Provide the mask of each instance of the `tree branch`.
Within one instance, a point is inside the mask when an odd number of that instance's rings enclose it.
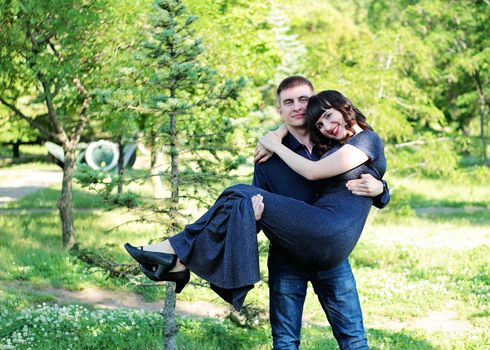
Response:
[[[413,141],[402,143],[392,145],[392,147],[399,148],[403,147],[407,147],[417,145],[422,145],[428,143],[428,141],[424,140],[416,140],[414,141]],[[449,137],[441,137],[434,140],[435,141],[447,141],[453,139]],[[390,148],[391,145],[389,145],[385,148]]]
[[[84,128],[87,124],[88,118],[87,114],[86,114],[90,104],[91,98],[86,89],[80,81],[78,77],[77,77],[72,80],[82,96],[84,96],[84,100],[82,106],[82,108],[79,115],[80,119],[78,123],[72,140],[75,144],[79,141]]]
[[[17,115],[22,119],[26,120],[31,126],[39,130],[40,131],[49,138],[51,138],[59,141],[59,139],[58,135],[50,131],[45,128],[39,123],[30,117],[27,116],[12,104],[9,103],[0,96],[0,102],[10,109]]]
[[[63,144],[68,141],[67,136],[60,122],[53,104],[53,97],[50,91],[49,84],[47,80],[44,76],[39,70],[35,69],[35,63],[30,61],[30,67],[36,71],[36,75],[38,79],[41,83],[43,88],[44,93],[44,97],[48,111],[48,116],[51,124],[54,128],[58,134],[56,138],[58,140]],[[40,42],[34,36],[31,30],[27,30],[27,33],[26,33],[32,44],[32,48],[31,50],[34,56],[38,55],[40,51],[40,43],[44,44],[48,43],[50,38],[49,36]]]
[[[63,144],[68,140],[65,131],[62,126],[56,112],[53,102],[53,98],[50,92],[48,83],[40,72],[37,72],[38,79],[39,79],[43,87],[44,97],[48,111],[48,116],[51,123],[58,135],[57,139],[61,141]]]
[[[51,37],[50,37],[47,42],[47,43],[53,52],[60,62],[64,61],[63,60],[63,57],[61,55],[56,49],[53,43],[50,41]]]
[[[126,107],[131,110],[133,110],[140,113],[157,113],[161,111],[159,109],[155,109],[149,108],[135,106],[129,105]]]

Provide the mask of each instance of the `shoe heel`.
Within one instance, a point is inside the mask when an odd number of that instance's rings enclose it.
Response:
[[[179,274],[178,279],[177,277],[175,282],[176,284],[175,292],[177,293],[180,293],[185,286],[186,286],[190,279],[190,274],[189,270],[186,270],[184,271],[176,273]]]
[[[154,281],[164,281],[175,282],[176,284],[175,292],[180,293],[185,286],[190,280],[190,271],[187,269],[183,271],[174,272],[170,272],[166,271],[166,266],[158,266],[156,271],[151,271],[150,267],[146,265],[140,263],[139,266],[142,272],[150,279]]]
[[[168,272],[169,269],[168,266],[160,265],[158,265],[156,272],[154,274],[155,278],[160,279],[163,277],[161,276]]]

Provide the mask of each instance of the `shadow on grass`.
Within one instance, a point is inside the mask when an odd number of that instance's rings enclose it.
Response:
[[[5,206],[5,208],[20,209],[43,208],[48,208],[50,209],[57,208],[57,204],[60,196],[60,190],[51,188],[45,188],[39,190]],[[73,208],[86,208],[93,209],[100,208],[104,209],[106,207],[100,196],[93,192],[91,192],[75,189],[73,191]]]
[[[396,350],[400,349],[407,350],[428,350],[437,348],[420,336],[412,334],[409,332],[403,332],[391,331],[376,329],[369,329],[367,334],[370,344],[370,348],[373,350],[378,349],[382,349],[386,350],[391,349]]]
[[[439,213],[428,213],[420,214],[419,217],[429,220],[436,223],[446,223],[451,222],[464,224],[477,225],[481,225],[490,226],[490,210],[480,210],[482,211],[467,212],[463,211],[459,212],[452,212],[444,213],[443,211]]]
[[[464,208],[453,210],[446,210],[443,208],[434,208],[434,210],[428,211],[421,210],[417,213],[411,208],[407,206],[403,208],[398,208],[384,209],[378,212],[374,221],[374,226],[383,226],[387,224],[396,225],[416,225],[423,224],[423,222],[417,222],[417,220],[421,220],[433,223],[449,223],[459,225],[465,225],[490,226],[490,209],[486,209],[473,211],[465,211]]]
[[[0,289],[0,305],[5,308],[12,310],[20,311],[27,308],[40,304],[45,303],[55,303],[56,301],[55,297],[51,296],[51,295],[25,290],[10,286],[2,286]]]
[[[180,348],[189,349],[269,349],[272,342],[269,326],[257,329],[246,329],[237,327],[227,321],[221,322],[213,319],[195,320],[186,319],[182,326],[179,337]],[[434,346],[420,336],[406,332],[402,332],[374,329],[369,329],[366,335],[369,341],[371,349],[383,349],[426,350],[435,349]],[[334,350],[338,349],[338,345],[333,335],[330,327],[307,326],[302,328],[301,341],[301,348],[305,350],[320,350],[329,349]]]
[[[5,168],[9,168],[20,165],[25,164],[29,164],[34,162],[41,163],[49,165],[54,163],[48,158],[50,157],[46,155],[36,154],[32,154],[23,152],[22,156],[18,158],[14,158],[10,156],[0,156],[0,167]]]
[[[188,319],[181,319],[183,325],[179,331],[178,344],[179,349],[197,349],[201,350],[212,349],[261,349],[270,348],[271,341],[269,329],[262,328],[254,329],[250,329],[238,327],[228,320],[204,319],[199,320],[186,318]]]
[[[436,348],[420,336],[406,331],[402,332],[376,329],[370,329],[366,330],[366,335],[371,349],[391,349],[396,350],[400,349],[409,350],[428,350]],[[332,331],[330,327],[307,326],[302,328],[301,348],[311,350],[329,349],[333,350],[338,349],[338,345],[332,334]]]
[[[470,201],[460,200],[456,201],[447,199],[439,199],[437,200],[418,194],[411,193],[406,195],[406,198],[404,198],[407,202],[412,208],[442,208],[446,207],[451,208],[477,207],[486,207],[489,203],[485,201]]]

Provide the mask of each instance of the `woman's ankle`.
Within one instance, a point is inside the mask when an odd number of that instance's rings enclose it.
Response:
[[[162,253],[175,254],[175,252],[168,239],[161,242],[156,243],[144,246],[143,245],[143,250],[148,251],[158,252]]]
[[[175,265],[169,272],[178,272],[187,270],[187,267],[179,260],[181,259],[177,259],[177,261]]]

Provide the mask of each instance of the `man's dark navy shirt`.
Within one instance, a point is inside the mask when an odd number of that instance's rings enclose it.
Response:
[[[275,154],[264,163],[256,163],[254,169],[253,185],[267,191],[300,200],[312,205],[318,199],[322,192],[323,188],[323,180],[313,181],[308,180],[295,172]],[[282,143],[287,147],[296,153],[308,159],[315,161],[320,160],[321,154],[315,146],[310,154],[305,145],[301,144],[295,137],[288,133],[283,139]],[[271,244],[269,261],[275,263],[284,264],[290,260],[285,252],[282,252],[279,246]],[[384,192],[373,199],[376,207],[381,208],[385,207],[391,198],[385,182],[383,180],[384,186]]]
[[[313,204],[322,190],[322,181],[310,181],[292,170],[281,158],[274,154],[270,159],[263,163],[256,163],[254,171],[253,185],[270,192],[301,200],[309,204]],[[320,159],[320,153],[314,146],[311,155],[306,147],[289,133],[283,139],[282,143],[287,147],[296,153],[308,159],[315,161]]]

